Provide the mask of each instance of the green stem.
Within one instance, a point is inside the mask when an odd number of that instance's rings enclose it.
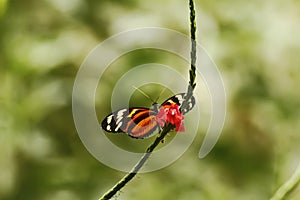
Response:
[[[131,180],[132,180],[139,171],[147,161],[154,150],[158,145],[162,141],[169,131],[173,129],[175,127],[174,126],[170,124],[163,128],[163,129],[161,133],[155,140],[147,149],[145,154],[143,156],[131,171],[131,172],[126,175],[100,198],[99,200],[106,200],[110,199],[119,191]],[[182,105],[181,106],[181,110],[184,109],[187,105],[188,100],[192,97],[193,93],[193,91],[196,85],[195,81],[196,75],[196,36],[195,38],[196,32],[195,13],[193,0],[189,0],[190,14],[190,19],[191,41],[191,67],[189,71],[190,76],[189,87],[188,85],[187,95]]]
[[[190,13],[190,25],[191,43],[191,67],[189,72],[190,74],[190,80],[189,85],[194,89],[196,85],[195,83],[196,73],[196,21],[194,4],[193,0],[191,0],[189,1]]]
[[[183,102],[181,107],[180,110],[182,110],[188,106],[188,101],[193,95],[193,91],[196,86],[195,79],[196,81],[196,51],[197,47],[196,38],[196,24],[195,9],[193,0],[189,0],[190,18],[190,25],[191,45],[191,50],[190,54],[191,62],[190,66],[189,75],[190,80],[189,81],[189,85],[187,90],[187,94],[185,98],[185,101]]]
[[[289,194],[299,185],[300,181],[300,163],[299,163],[295,171],[292,176],[291,176],[289,180],[286,181],[276,192],[270,200],[282,200],[286,198],[288,194]]]

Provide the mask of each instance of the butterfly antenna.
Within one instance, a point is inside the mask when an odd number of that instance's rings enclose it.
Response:
[[[140,89],[133,85],[132,87],[139,91],[139,92],[147,98],[151,100],[153,104],[154,103],[157,101],[155,101],[148,95]]]
[[[163,91],[164,93],[167,88],[165,86],[161,91],[156,100],[154,101],[157,102],[160,97],[163,93]]]

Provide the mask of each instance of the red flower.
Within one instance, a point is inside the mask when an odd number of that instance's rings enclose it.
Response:
[[[175,131],[179,132],[183,132],[185,131],[184,126],[184,120],[183,122],[184,116],[180,113],[179,108],[180,107],[176,104],[175,104],[168,107],[161,107],[159,112],[156,116],[156,121],[161,125],[159,126],[164,127],[166,123],[169,123],[175,126]]]

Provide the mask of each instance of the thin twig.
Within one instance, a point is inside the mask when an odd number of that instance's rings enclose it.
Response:
[[[299,163],[295,171],[291,177],[279,188],[270,200],[281,200],[285,199],[288,195],[289,194],[299,185],[300,181],[300,163]]]
[[[190,25],[191,45],[191,49],[190,56],[191,60],[189,74],[189,83],[187,91],[187,96],[186,94],[185,100],[182,104],[180,111],[187,107],[188,101],[193,95],[193,91],[196,86],[195,79],[196,81],[196,49],[197,45],[196,40],[196,25],[195,8],[193,0],[189,0],[190,18]]]
[[[127,184],[138,172],[149,158],[153,151],[157,146],[163,139],[166,135],[173,127],[170,123],[168,126],[164,127],[161,134],[157,137],[153,143],[147,148],[146,152],[136,165],[129,174],[128,174],[121,179],[116,185],[100,198],[100,200],[107,200],[114,196],[117,192]]]
[[[189,1],[190,13],[190,25],[191,43],[191,68],[189,72],[190,74],[190,80],[189,85],[194,89],[196,85],[195,83],[196,73],[196,21],[194,4],[193,0],[191,0]]]

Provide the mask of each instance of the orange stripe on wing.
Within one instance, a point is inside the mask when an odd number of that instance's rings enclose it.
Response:
[[[151,115],[153,116],[147,116],[149,117],[145,118],[142,120],[137,124],[132,129],[129,134],[130,136],[138,138],[143,138],[148,136],[154,132],[157,128],[158,124],[156,120],[155,121],[155,116]]]
[[[127,124],[125,128],[125,132],[130,132],[130,130],[134,128],[139,122],[140,121],[148,117],[149,117],[150,113],[150,110],[146,109],[148,110],[138,110],[134,109],[131,115],[131,112],[129,116],[127,117],[129,117],[130,115],[131,119]]]

